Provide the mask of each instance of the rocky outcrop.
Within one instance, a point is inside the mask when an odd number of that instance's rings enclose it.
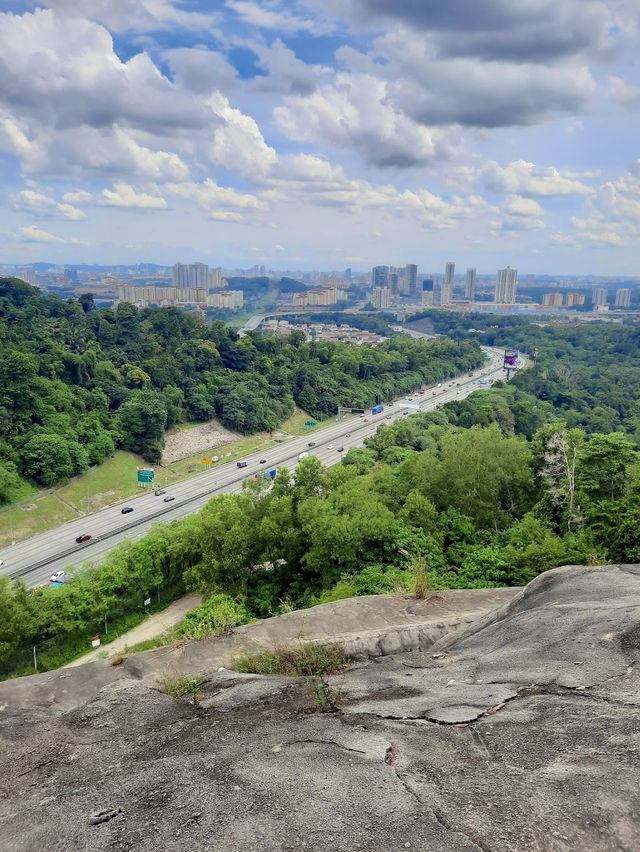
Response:
[[[547,572],[526,588],[494,601],[498,607],[467,624],[461,608],[449,632],[427,636],[428,622],[374,624],[377,640],[360,648],[362,659],[328,683],[341,707],[340,713],[314,714],[314,695],[304,680],[239,675],[204,665],[207,657],[216,663],[213,643],[198,643],[198,654],[175,650],[192,672],[198,664],[206,675],[200,707],[162,694],[152,684],[169,658],[155,651],[133,657],[117,668],[95,664],[75,669],[72,683],[59,672],[0,685],[0,836],[3,850],[221,849],[232,850],[497,850],[635,850],[640,848],[640,763],[638,756],[640,697],[637,662],[640,651],[640,565],[592,568],[570,567]],[[346,642],[370,631],[360,622],[353,633],[340,631]]]

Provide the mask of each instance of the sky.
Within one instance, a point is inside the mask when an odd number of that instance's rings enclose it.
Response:
[[[416,263],[423,271],[438,271],[448,259],[488,274],[509,263],[522,273],[640,275],[640,0],[219,0],[47,0],[0,0],[0,263],[114,263],[201,261],[217,266],[364,271],[374,265]]]

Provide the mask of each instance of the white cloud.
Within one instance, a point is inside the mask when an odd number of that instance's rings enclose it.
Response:
[[[66,192],[62,197],[63,202],[72,203],[86,203],[92,199],[92,194],[85,190],[80,189],[77,190]]]
[[[232,106],[227,97],[214,88],[221,80],[211,80],[205,88],[185,72],[184,62],[175,82],[164,76],[146,53],[138,53],[124,63],[115,52],[110,33],[100,25],[78,17],[64,17],[54,11],[38,9],[35,13],[18,16],[0,14],[0,73],[3,83],[0,93],[0,145],[20,157],[25,173],[84,176],[88,173],[116,176],[133,175],[154,180],[186,180],[189,176],[187,158],[201,166],[206,163],[238,170],[249,175],[263,171],[276,159],[276,152],[266,144],[255,119]],[[181,59],[173,54],[174,64]]]
[[[133,187],[127,184],[120,182],[116,182],[113,190],[103,189],[101,194],[101,198],[104,203],[109,206],[144,209],[163,209],[167,207],[165,199],[160,196],[145,194],[147,193],[137,193]]]
[[[27,189],[11,196],[12,204],[14,209],[33,213],[44,216],[54,216],[59,215],[68,220],[78,220],[86,218],[86,214],[81,210],[68,203],[59,203],[43,193],[33,190]]]
[[[520,196],[512,196],[508,200],[505,208],[507,213],[512,216],[524,217],[528,218],[542,216],[543,212],[542,207],[536,201]]]
[[[201,207],[208,210],[214,210],[218,208],[229,208],[233,210],[253,210],[266,209],[267,204],[257,196],[249,193],[241,193],[231,188],[219,186],[214,180],[208,178],[201,183],[190,182],[178,183],[171,182],[164,185],[164,190],[168,193],[177,197],[195,201]]]
[[[348,177],[341,166],[334,166],[325,159],[312,155],[296,155],[282,158],[271,174],[269,185],[293,203],[305,203],[325,207],[334,207],[359,216],[376,211],[374,215],[378,216],[385,213],[395,218],[406,217],[429,229],[449,229],[457,227],[460,221],[476,217],[493,209],[481,197],[473,195],[462,197],[455,195],[448,200],[423,188],[401,190],[390,184],[374,185],[367,181]]]
[[[587,197],[595,194],[595,189],[577,179],[569,173],[560,171],[552,167],[542,167],[523,160],[517,160],[503,168],[496,161],[490,161],[483,166],[479,173],[480,180],[486,189],[493,191],[515,193],[526,196],[546,197],[579,196]]]
[[[82,210],[71,205],[71,204],[62,203],[58,205],[58,211],[62,214],[64,218],[75,221],[87,218],[86,215]]]
[[[277,160],[276,150],[267,145],[255,120],[251,117],[232,107],[225,96],[218,92],[211,95],[207,102],[217,117],[224,123],[215,129],[212,141],[208,148],[208,155],[212,163],[237,170],[244,174],[261,174]]]
[[[547,66],[527,62],[523,56],[515,60],[497,60],[479,62],[476,58],[442,56],[433,40],[425,39],[422,33],[398,26],[376,40],[373,50],[365,56],[349,49],[339,52],[348,66],[361,71],[363,62],[368,62],[369,72],[386,80],[388,98],[395,108],[414,120],[427,126],[456,123],[467,126],[491,128],[509,126],[525,126],[546,121],[562,115],[573,115],[585,107],[595,90],[595,84],[584,61]]]
[[[457,131],[429,128],[420,125],[395,108],[388,94],[386,81],[369,74],[338,73],[332,83],[326,84],[308,96],[289,95],[283,98],[283,105],[274,109],[274,117],[280,129],[293,140],[315,142],[320,140],[339,148],[352,147],[359,151],[368,162],[380,166],[405,166],[421,164],[432,160],[451,156],[459,141]]]
[[[220,14],[207,14],[185,11],[179,8],[179,4],[174,3],[169,0],[106,0],[84,0],[80,3],[75,0],[39,0],[39,5],[53,9],[62,16],[87,18],[102,23],[113,32],[122,33],[130,31],[154,31],[177,27],[196,30],[211,30],[220,19]]]
[[[19,237],[23,240],[29,242],[61,243],[70,244],[85,244],[77,238],[64,238],[56,236],[40,228],[35,225],[24,226],[19,229]]]
[[[640,106],[640,87],[630,85],[622,78],[612,75],[609,79],[608,94],[612,99],[628,109],[635,110]]]
[[[251,0],[226,0],[225,6],[235,12],[237,16],[246,23],[261,29],[274,30],[278,32],[291,34],[304,33],[312,35],[326,34],[334,29],[333,25],[317,18],[303,18],[292,15],[285,9],[279,9],[272,4],[270,9]]]
[[[234,223],[240,223],[244,221],[244,216],[240,213],[228,211],[213,211],[210,215],[211,219],[218,221]]]
[[[625,173],[615,180],[607,182],[600,187],[599,196],[600,205],[604,213],[611,218],[632,222],[634,226],[640,228],[640,160],[636,160]]]

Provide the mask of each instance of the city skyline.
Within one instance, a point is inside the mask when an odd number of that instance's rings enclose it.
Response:
[[[508,262],[526,274],[635,276],[640,245],[640,162],[635,119],[640,105],[640,66],[634,56],[640,20],[639,4],[606,0],[527,0],[515,5],[488,0],[481,7],[464,0],[440,4],[357,0],[345,5],[332,0],[227,0],[214,8],[200,0],[73,4],[66,0],[13,0],[10,12],[0,13],[0,182],[0,260],[4,263],[174,263],[189,256],[213,267],[262,266],[307,269],[372,269],[383,245],[389,262],[400,268],[407,256],[421,269],[440,269],[454,256],[460,269],[496,270]]]

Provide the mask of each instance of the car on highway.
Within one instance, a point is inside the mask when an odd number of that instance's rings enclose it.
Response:
[[[245,461],[239,461],[236,463],[238,468],[246,468],[248,463]]]
[[[162,489],[156,489],[154,493],[155,496],[161,496],[165,494],[166,492]]]
[[[392,419],[392,415],[387,415],[386,418],[387,420]]]
[[[259,464],[267,464],[267,460],[265,459],[260,459],[259,462]]]
[[[66,576],[66,572],[64,570],[60,570],[53,574],[49,577],[51,583],[59,583],[63,582],[63,578]]]
[[[334,447],[334,445],[332,444],[328,444],[327,447],[329,449],[333,449]]]
[[[337,452],[339,452],[339,453],[344,451],[344,447],[341,446],[337,448]]]
[[[125,507],[121,509],[121,514],[128,514],[133,512],[135,510],[131,507]]]
[[[163,502],[167,503],[175,500],[175,498],[173,495],[169,495],[164,498]]]
[[[351,437],[351,433],[346,433],[345,437]]]
[[[0,567],[4,565],[4,560],[1,560],[0,558]]]
[[[316,445],[317,444],[313,441],[309,441],[311,442],[308,442],[308,446],[311,447],[315,447]]]
[[[78,543],[83,543],[88,541],[91,540],[92,536],[88,534],[84,534],[84,535],[77,536],[75,540],[77,544]]]
[[[370,422],[369,421],[368,417],[367,419],[366,417],[363,422],[366,423]]]

